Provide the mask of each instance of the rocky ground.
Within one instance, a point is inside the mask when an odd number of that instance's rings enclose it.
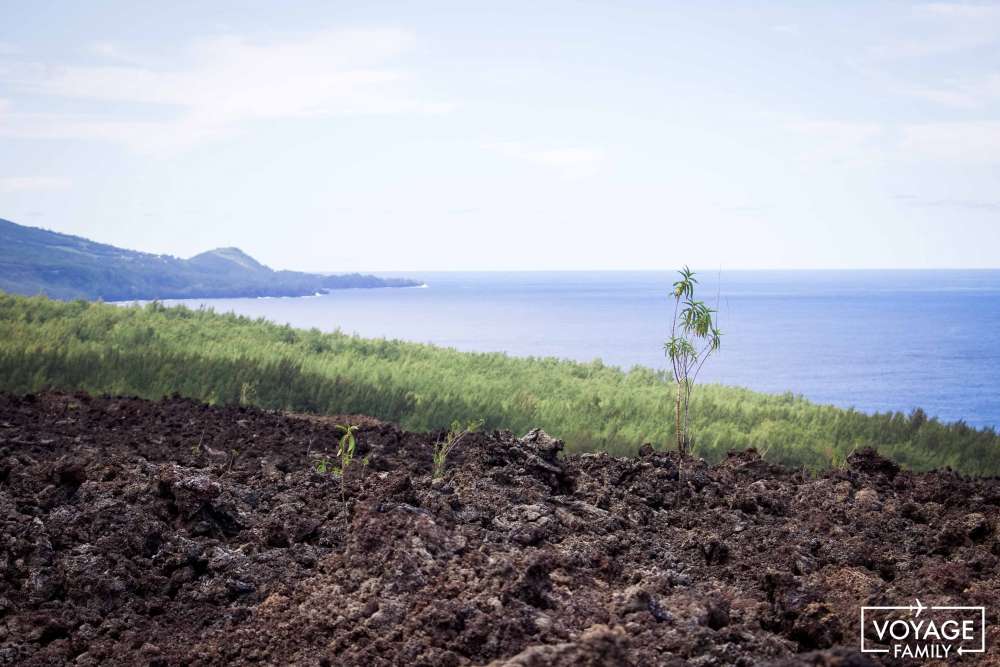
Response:
[[[536,431],[520,439],[506,432],[473,435],[458,444],[443,479],[431,480],[432,447],[439,434],[414,434],[368,418],[320,418],[206,406],[180,398],[158,402],[55,394],[20,397],[0,394],[0,664],[302,665],[739,665],[762,664],[865,665],[872,656],[859,654],[859,606],[906,603],[984,605],[988,608],[988,653],[965,656],[965,662],[997,664],[1000,634],[1000,480],[971,480],[950,472],[911,475],[867,450],[852,456],[848,467],[817,476],[768,464],[752,451],[736,453],[717,466],[648,449],[629,459],[597,455],[562,457],[560,443]],[[336,422],[358,423],[358,458],[346,478],[315,472],[314,460],[336,450]]]

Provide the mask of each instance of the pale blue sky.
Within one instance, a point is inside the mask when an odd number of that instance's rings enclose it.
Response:
[[[831,2],[827,3],[666,2],[386,3],[368,2],[1,3],[0,8],[0,217],[142,250],[185,256],[219,245],[236,245],[276,268],[316,270],[520,269],[664,269],[685,263],[706,268],[1000,267],[1000,3]]]

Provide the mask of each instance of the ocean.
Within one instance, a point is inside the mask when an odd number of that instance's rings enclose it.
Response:
[[[764,392],[801,394],[814,402],[874,412],[923,410],[946,421],[963,420],[971,426],[1000,426],[1000,270],[898,271],[735,271],[699,273],[698,297],[717,309],[724,336],[720,353],[705,365],[700,381],[741,386]],[[183,300],[165,302],[209,307],[303,327],[430,343],[470,351],[501,351],[520,356],[548,356],[584,361],[598,360],[627,369],[635,365],[666,369],[663,346],[672,309],[669,291],[675,272],[417,272],[394,274],[425,281],[422,288],[343,290],[315,297],[287,298]]]

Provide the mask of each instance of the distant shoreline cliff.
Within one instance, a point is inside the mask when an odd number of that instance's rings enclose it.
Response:
[[[43,295],[62,300],[77,299],[115,301],[193,298],[216,298],[306,296],[338,289],[420,286],[418,281],[396,278],[387,279],[363,274],[328,275],[291,271],[274,271],[235,247],[213,249],[187,259],[128,250],[78,237],[20,225],[0,218],[0,290],[23,295]]]

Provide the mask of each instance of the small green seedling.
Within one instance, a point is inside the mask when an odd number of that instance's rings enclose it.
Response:
[[[451,429],[447,433],[444,440],[435,444],[433,455],[433,470],[432,475],[435,480],[443,477],[445,465],[449,454],[465,437],[481,428],[484,422],[481,418],[480,420],[471,421],[463,428],[460,422],[456,420],[452,423]]]
[[[339,472],[343,476],[347,471],[353,461],[356,449],[356,441],[355,432],[359,427],[355,425],[338,425],[335,427],[343,433],[340,439],[337,455],[340,460],[340,468]]]
[[[314,464],[315,471],[320,474],[335,474],[340,476],[342,500],[346,503],[346,474],[354,460],[357,444],[355,433],[358,429],[358,425],[337,425],[334,427],[342,433],[338,443],[338,449],[335,459],[331,459],[325,455],[317,459]],[[366,456],[361,462],[366,469],[370,456]]]
[[[337,425],[336,428],[344,433],[339,442],[338,456],[340,460],[341,492],[342,498],[345,508],[345,512],[347,511],[346,492],[346,474],[353,461],[356,448],[356,438],[354,434],[358,427],[355,425]]]
[[[722,333],[716,326],[717,309],[712,309],[694,298],[695,287],[698,282],[693,271],[685,266],[680,272],[680,279],[673,284],[671,295],[674,301],[674,310],[671,325],[671,336],[663,346],[671,364],[671,369],[676,385],[675,408],[675,432],[677,449],[682,455],[688,451],[691,441],[689,430],[689,412],[691,395],[698,375],[706,360],[720,349]]]
[[[335,474],[343,477],[353,462],[357,445],[355,433],[359,426],[355,425],[336,425],[335,428],[343,433],[338,442],[338,448],[335,459],[331,459],[325,455],[317,459],[313,468],[320,474]],[[368,456],[361,462],[367,466]]]
[[[314,465],[315,471],[320,474],[331,474],[335,472],[336,468],[335,464],[327,457],[324,456],[317,460]]]

